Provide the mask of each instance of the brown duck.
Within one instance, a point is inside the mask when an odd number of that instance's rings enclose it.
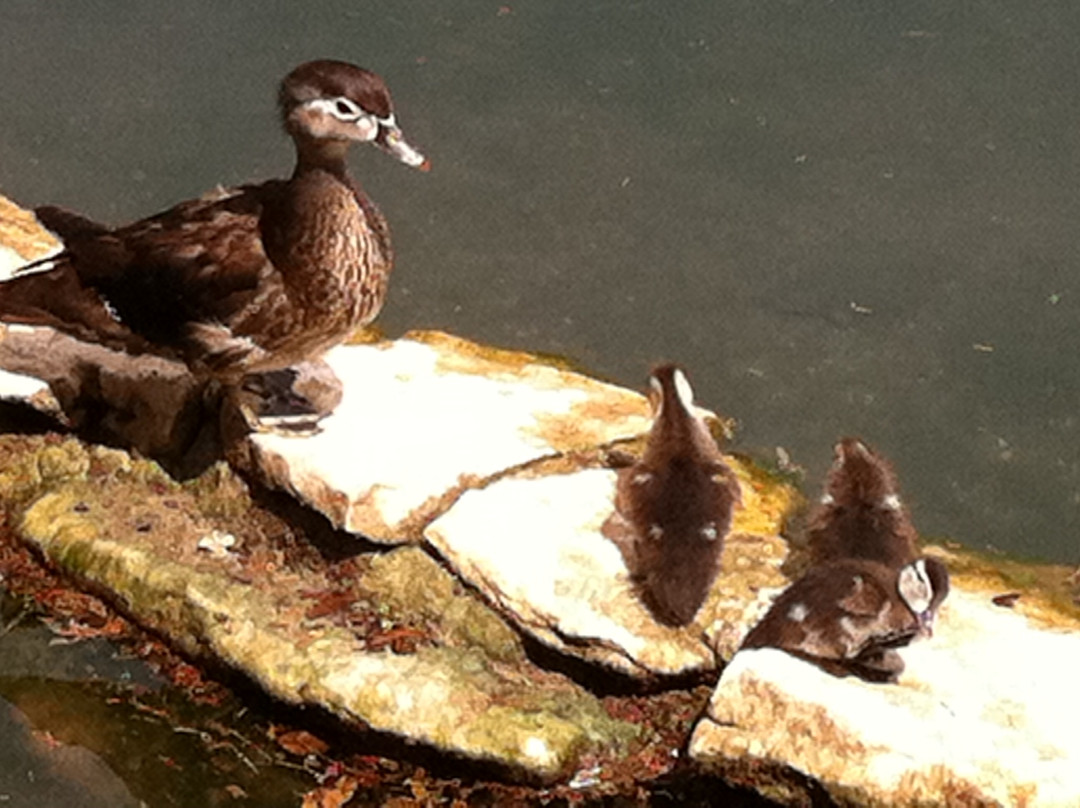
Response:
[[[632,579],[645,604],[659,621],[677,627],[693,621],[718,573],[723,542],[730,527],[734,507],[740,502],[740,489],[734,474],[725,462],[705,422],[693,406],[693,392],[683,370],[670,364],[657,367],[651,375],[649,393],[654,419],[642,458],[619,471],[616,492],[616,511],[609,523],[615,529],[607,531],[620,547]]]
[[[898,571],[878,562],[862,559],[844,559],[827,562],[813,568],[780,595],[762,620],[749,632],[742,645],[744,649],[775,647],[813,663],[835,676],[854,675],[872,682],[895,682],[905,666],[895,649],[907,645],[917,636],[931,634],[934,615],[949,591],[948,574],[942,562],[926,556],[904,565]]]
[[[918,556],[916,531],[900,498],[895,474],[887,461],[858,439],[848,437],[841,440],[834,447],[835,460],[827,476],[824,494],[809,517],[807,534],[812,564],[818,564],[835,559],[854,558],[879,562],[897,570]]]
[[[246,374],[280,369],[318,355],[376,317],[384,301],[393,258],[386,221],[347,170],[346,155],[353,142],[370,143],[409,166],[426,170],[428,161],[402,138],[387,87],[378,75],[345,62],[324,60],[303,63],[284,78],[278,94],[282,121],[296,148],[296,166],[291,178],[238,187],[182,203],[160,214],[114,230],[54,206],[37,209],[38,218],[64,240],[64,253],[30,266],[0,286],[0,320],[50,326],[79,338],[134,353],[151,353],[184,360],[196,375],[235,384]]]

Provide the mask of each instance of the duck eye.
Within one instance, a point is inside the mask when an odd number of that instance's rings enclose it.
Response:
[[[335,110],[341,117],[356,117],[358,112],[354,105],[344,99],[337,99],[335,103]]]

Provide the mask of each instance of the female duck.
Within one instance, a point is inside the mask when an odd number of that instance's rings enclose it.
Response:
[[[135,353],[153,353],[184,360],[196,375],[236,385],[246,374],[280,369],[317,356],[375,318],[385,299],[392,258],[387,222],[349,174],[345,157],[352,142],[369,142],[409,166],[426,169],[427,161],[401,137],[385,82],[374,73],[341,61],[321,60],[302,64],[284,78],[279,92],[280,114],[297,152],[293,177],[223,191],[181,204],[156,216],[114,230],[55,207],[38,209],[39,219],[64,240],[65,252],[31,266],[0,286],[0,320],[53,327],[84,340]]]

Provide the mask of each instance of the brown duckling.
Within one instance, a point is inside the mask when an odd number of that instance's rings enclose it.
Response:
[[[678,627],[692,621],[718,574],[723,541],[731,525],[733,508],[740,502],[740,489],[734,474],[726,464],[708,427],[693,405],[693,392],[683,370],[672,364],[657,366],[650,378],[649,398],[654,419],[642,458],[619,472],[616,491],[615,542],[620,546],[629,571],[644,603],[659,621]]]
[[[896,570],[917,557],[917,533],[900,498],[895,474],[887,461],[859,440],[851,437],[840,440],[834,447],[835,459],[827,477],[824,494],[809,517],[807,533],[812,565],[836,559],[854,558],[880,562]]]
[[[291,178],[219,191],[116,230],[55,207],[37,209],[39,219],[65,241],[63,254],[31,265],[0,286],[0,320],[50,326],[82,339],[133,353],[151,353],[184,360],[196,375],[236,385],[246,374],[283,369],[305,359],[314,358],[375,318],[384,303],[393,258],[386,220],[347,171],[346,156],[352,142],[370,143],[407,165],[426,170],[428,161],[403,139],[386,85],[378,75],[342,61],[322,60],[302,64],[287,75],[280,86],[279,103],[283,125],[296,147],[296,166]]]
[[[895,682],[905,666],[895,649],[909,644],[915,637],[932,634],[934,615],[950,589],[947,568],[934,557],[921,557],[896,570],[878,562],[862,559],[841,559],[818,565],[780,594],[768,612],[743,640],[742,649],[775,647],[813,663],[835,676],[852,674],[873,682]]]

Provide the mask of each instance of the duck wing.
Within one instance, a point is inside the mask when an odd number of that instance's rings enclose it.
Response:
[[[65,252],[39,264],[51,267],[22,273],[0,286],[0,318],[33,324],[49,325],[83,339],[134,352],[148,352],[183,357],[194,324],[225,326],[254,299],[260,280],[274,274],[263,244],[263,220],[267,207],[274,205],[285,183],[277,181],[215,193],[183,203],[157,215],[114,230],[58,208],[43,208],[38,213],[44,224],[64,239]]]

